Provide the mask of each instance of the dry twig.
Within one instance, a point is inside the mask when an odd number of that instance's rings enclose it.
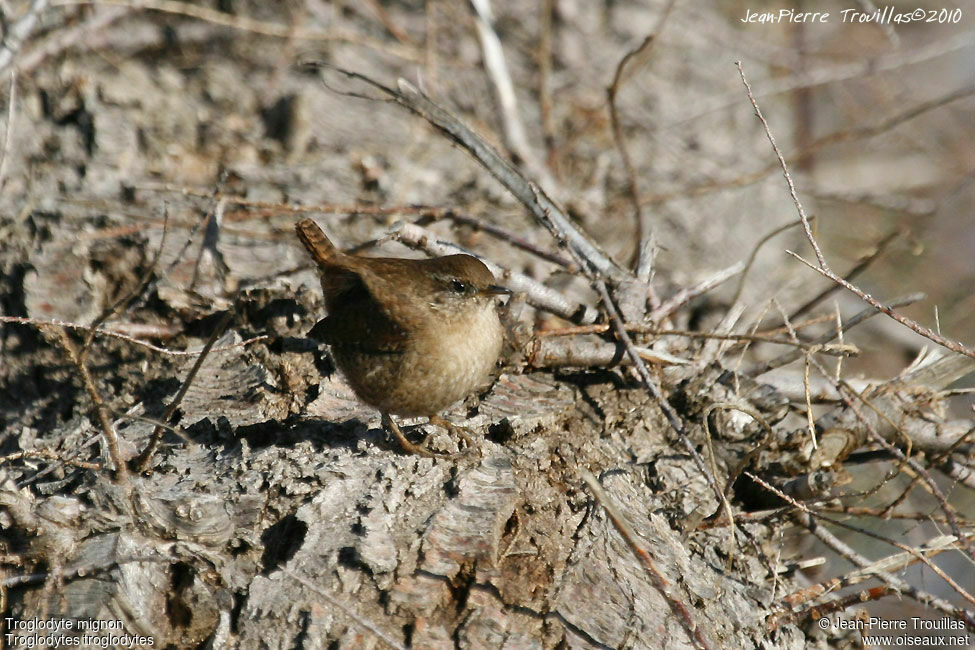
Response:
[[[798,196],[786,163],[777,145],[766,120],[763,116],[742,69],[741,62],[736,62],[739,73],[750,101],[762,125],[781,166],[794,204],[798,211],[806,237],[813,249],[819,266],[813,265],[794,252],[786,251],[791,255],[811,268],[858,296],[862,300],[918,334],[955,352],[975,358],[975,351],[958,342],[946,338],[912,320],[898,314],[889,306],[884,305],[848,281],[835,274],[828,265],[816,239],[813,235],[804,209]]]
[[[975,560],[975,547],[961,531],[961,527],[954,509],[947,501],[942,491],[926,468],[920,465],[915,458],[907,456],[896,446],[886,440],[877,430],[871,421],[864,416],[854,402],[854,398],[863,402],[873,409],[869,401],[865,400],[863,395],[852,390],[841,381],[837,387],[846,406],[851,409],[870,434],[870,437],[892,455],[922,477],[929,492],[938,502],[947,519],[949,526],[971,557]]]
[[[673,593],[673,588],[658,568],[649,553],[640,542],[636,533],[608,495],[604,491],[595,477],[588,470],[580,470],[580,475],[592,492],[595,499],[606,511],[612,523],[639,561],[644,565],[656,588],[667,601],[673,612],[678,618],[690,637],[698,647],[706,649],[713,647],[703,634],[686,605]]]
[[[771,370],[788,364],[802,357],[803,353],[801,350],[793,350],[759,365],[750,372],[753,377],[757,377]],[[878,313],[876,309],[871,307],[863,310],[845,321],[839,332],[846,332],[855,326]],[[890,306],[895,307],[906,306],[924,298],[924,293],[915,293],[892,301]],[[837,331],[831,331],[811,341],[807,345],[813,346],[824,345],[832,341],[838,335]]]
[[[618,339],[624,347],[645,387],[656,402],[681,443],[687,450],[698,469],[707,481],[719,502],[722,498],[722,493],[713,476],[707,470],[702,459],[687,435],[683,424],[650,374],[640,355],[626,331],[625,326],[610,296],[604,280],[595,280],[594,284],[606,309]]]
[[[358,80],[378,90],[409,110],[424,118],[450,139],[465,149],[517,198],[539,222],[546,226],[557,239],[562,240],[593,267],[595,271],[614,281],[623,282],[628,275],[584,233],[577,228],[567,214],[551,200],[545,192],[534,185],[482,138],[478,136],[449,112],[435,103],[406,80],[400,79],[397,90],[388,87],[365,75],[322,63],[312,64],[335,71],[351,79]]]
[[[135,9],[127,7],[111,7],[102,11],[98,11],[79,24],[66,29],[60,30],[42,42],[33,46],[20,57],[17,68],[24,74],[31,72],[46,60],[79,44],[89,48],[96,42],[93,36],[103,29],[120,19],[130,14]]]
[[[113,427],[109,417],[109,411],[99,393],[82,354],[63,328],[55,329],[59,342],[79,371],[86,390],[92,400],[94,409],[103,434],[110,458],[114,466],[115,480],[119,483],[124,485],[128,483],[129,478],[127,468],[120,452],[118,436]]]
[[[703,280],[692,286],[679,291],[662,303],[650,313],[649,318],[651,322],[660,322],[667,318],[682,306],[717,287],[736,275],[742,272],[745,266],[744,262],[739,261],[726,268],[718,270]]]
[[[627,189],[634,213],[634,218],[638,231],[641,253],[638,257],[638,263],[635,273],[639,278],[650,278],[656,244],[649,218],[644,215],[634,165],[623,132],[616,100],[623,80],[623,73],[628,63],[641,58],[644,63],[648,57],[655,39],[659,36],[676,1],[670,0],[663,9],[654,28],[639,45],[627,52],[618,63],[611,83],[607,90],[607,101],[614,140],[623,163],[627,179]]]
[[[333,606],[338,608],[355,623],[391,647],[397,650],[407,650],[404,646],[386,634],[370,621],[359,615],[346,605],[324,590],[305,578],[298,575],[286,568],[281,568],[283,573],[325,599]]]
[[[3,39],[0,45],[0,72],[4,71],[14,60],[24,43],[31,35],[40,14],[46,10],[49,4],[49,0],[33,0],[24,15],[8,28],[3,35]]]
[[[160,347],[111,329],[107,329],[103,326],[95,329],[96,334],[116,338],[158,353],[174,356],[198,356],[200,351],[180,350]],[[69,329],[91,331],[91,326],[68,322],[55,319],[40,319],[25,317],[4,316],[0,314],[0,322],[10,323],[27,324],[42,328],[53,326]],[[268,335],[261,335],[230,345],[216,347],[211,352],[224,351],[243,347],[267,339]]]
[[[496,92],[503,124],[505,140],[510,151],[525,164],[530,174],[539,179],[542,186],[554,192],[556,185],[554,178],[538,158],[528,141],[526,133],[517,105],[517,97],[504,55],[502,44],[494,29],[494,20],[490,0],[469,0],[475,12],[476,18],[475,23],[482,50],[484,64]]]
[[[194,364],[181,385],[179,390],[160,419],[165,423],[169,422],[182,400],[203,363],[219,337],[230,322],[234,313],[232,309],[227,311],[215,328],[213,333],[201,351]],[[157,424],[152,433],[149,442],[144,450],[135,461],[134,465],[138,472],[144,472],[148,467],[153,454],[161,441],[165,428]]]
[[[825,544],[853,564],[861,568],[861,572],[855,573],[843,578],[829,588],[831,591],[860,581],[866,575],[878,578],[895,590],[915,599],[925,605],[962,619],[971,626],[975,626],[975,613],[965,610],[960,610],[946,601],[927,592],[914,587],[890,573],[890,567],[896,567],[896,560],[889,562],[870,562],[823,527],[816,524],[818,520],[863,534],[895,546],[925,564],[967,599],[972,598],[959,585],[929,560],[922,551],[846,523],[826,517],[811,510],[803,504],[790,497],[750,472],[745,472],[746,475],[764,488],[790,504],[798,510],[797,517],[800,523],[808,529]],[[791,607],[795,601],[786,596],[785,602]]]
[[[243,16],[236,16],[203,6],[172,0],[54,0],[54,6],[66,6],[80,4],[112,5],[133,9],[157,11],[196,19],[222,26],[266,36],[291,40],[324,41],[335,41],[361,45],[410,61],[420,61],[423,57],[413,48],[400,46],[355,34],[338,31],[324,32],[302,29],[286,25],[276,24]]]
[[[5,180],[5,175],[7,163],[9,159],[10,136],[13,128],[16,112],[16,72],[11,70],[10,79],[10,84],[8,96],[8,114],[3,137],[2,148],[0,148],[0,190],[2,190]]]

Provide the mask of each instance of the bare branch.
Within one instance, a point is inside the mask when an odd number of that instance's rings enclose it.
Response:
[[[885,252],[888,246],[902,233],[902,229],[895,229],[889,233],[878,242],[870,253],[860,259],[857,263],[844,277],[846,281],[851,282],[864,271]],[[790,320],[806,313],[838,289],[839,285],[833,284],[816,296],[808,301],[790,314]]]
[[[613,137],[623,163],[627,178],[628,192],[634,212],[634,218],[638,228],[640,252],[637,262],[636,275],[641,278],[649,278],[653,263],[656,243],[649,219],[644,216],[635,170],[623,132],[616,100],[623,80],[623,73],[628,63],[639,58],[645,61],[648,57],[655,39],[659,36],[676,1],[670,0],[664,8],[653,29],[640,44],[626,53],[617,65],[612,82],[607,89],[607,98]]]
[[[753,377],[757,377],[771,370],[787,364],[799,359],[803,354],[800,350],[788,352],[780,356],[760,364],[750,372]],[[845,321],[840,331],[845,332],[878,313],[874,308],[866,308]],[[907,306],[924,298],[924,294],[916,293],[891,301],[891,307]],[[825,334],[808,343],[812,345],[822,345],[830,342],[837,336],[838,332],[834,331]]]
[[[346,605],[324,590],[305,578],[294,573],[286,568],[281,568],[282,574],[283,573],[325,599],[332,605],[338,608],[356,624],[371,633],[391,647],[397,650],[406,650],[405,646],[396,641],[379,629],[376,625],[359,615]]]
[[[118,437],[109,418],[109,412],[99,393],[82,354],[64,329],[58,328],[57,332],[59,342],[79,371],[85,388],[93,402],[93,407],[102,431],[109,456],[114,466],[115,479],[118,483],[123,485],[127,484],[129,479],[127,467],[121,455]]]
[[[3,40],[0,49],[0,72],[2,72],[11,64],[25,42],[30,36],[40,14],[46,10],[49,4],[49,0],[33,0],[24,15],[3,34]]]
[[[645,567],[659,593],[666,599],[673,612],[679,619],[690,637],[699,648],[708,649],[713,647],[694,620],[690,610],[674,593],[674,589],[658,568],[649,553],[640,542],[636,533],[612,500],[601,487],[595,477],[588,470],[580,469],[579,474],[591,490],[596,501],[606,510],[608,517],[636,557]]]
[[[523,162],[531,174],[538,178],[541,185],[555,192],[556,183],[549,171],[541,162],[528,141],[525,129],[518,110],[517,98],[504,55],[502,44],[494,29],[494,18],[489,0],[469,0],[476,14],[475,24],[482,50],[484,65],[495,89],[500,107],[506,142],[510,151]]]
[[[797,195],[796,189],[783,157],[777,145],[769,127],[754,97],[750,86],[744,74],[740,60],[736,65],[750,101],[763,127],[781,167],[789,188],[790,194],[797,208],[804,232],[811,245],[822,268],[826,267],[825,259],[812,233],[808,218]]]
[[[101,11],[97,11],[80,24],[59,31],[39,44],[34,45],[20,57],[17,68],[24,74],[31,72],[46,60],[79,44],[90,48],[94,40],[93,35],[114,22],[130,14],[135,9],[127,7],[112,7]]]
[[[422,61],[422,56],[414,47],[406,47],[368,38],[362,35],[338,31],[323,32],[310,30],[229,14],[202,6],[174,0],[55,0],[54,6],[65,6],[81,4],[111,5],[144,10],[149,10],[189,17],[222,26],[266,36],[292,40],[321,41],[335,41],[362,45],[410,61]]]
[[[808,218],[797,195],[794,184],[785,161],[777,145],[768,125],[754,97],[750,86],[745,76],[740,62],[735,62],[748,96],[778,159],[789,188],[790,194],[798,211],[805,234],[816,255],[818,267],[811,265],[796,253],[786,251],[791,255],[831,280],[850,291],[866,302],[908,328],[926,338],[953,351],[975,358],[975,351],[958,342],[946,338],[908,318],[895,313],[891,308],[884,305],[846,280],[836,275],[829,267],[811,230]]]
[[[11,70],[10,79],[10,87],[8,95],[8,114],[3,137],[2,148],[0,148],[0,191],[3,187],[5,178],[6,167],[9,157],[10,136],[13,128],[16,112],[16,104],[17,100],[16,91],[16,72]]]
[[[646,389],[657,403],[671,427],[677,435],[678,439],[685,447],[699,470],[711,487],[719,503],[722,498],[722,493],[711,473],[707,471],[703,461],[694,446],[688,438],[683,424],[652,377],[630,338],[611,298],[605,283],[601,280],[596,280],[594,284],[608,313],[618,339],[622,344],[634,365]]]
[[[786,252],[819,273],[845,288],[876,309],[920,335],[950,350],[970,357],[975,358],[975,351],[959,342],[948,339],[921,325],[893,311],[894,305],[884,305],[873,297],[837,275],[827,268],[818,268],[790,250]]]
[[[113,325],[110,324],[96,329],[96,334],[112,337],[143,347],[158,353],[174,356],[198,356],[200,351],[176,350],[157,346],[127,335],[113,329],[105,329]],[[0,322],[9,323],[27,324],[42,328],[49,326],[55,326],[69,329],[91,331],[90,326],[53,319],[39,319],[24,317],[4,316],[0,314]],[[260,335],[234,344],[213,348],[212,352],[223,351],[243,347],[267,339],[268,335]]]
[[[387,87],[367,76],[323,63],[314,63],[320,67],[331,69],[352,79],[360,80],[385,94],[401,105],[428,121],[449,138],[465,149],[518,199],[541,224],[545,225],[559,241],[563,236],[566,243],[597,272],[615,281],[624,281],[628,275],[572,223],[567,214],[550,199],[544,191],[537,187],[483,139],[462,123],[448,111],[435,103],[414,86],[405,80],[399,79],[397,90]]]
[[[914,587],[890,573],[883,564],[869,561],[831,533],[822,526],[817,525],[816,520],[823,520],[833,525],[852,529],[859,533],[874,537],[893,545],[910,554],[937,572],[930,560],[916,549],[911,548],[892,540],[830,518],[823,517],[751,473],[745,472],[747,476],[763,487],[798,509],[797,519],[826,545],[855,565],[899,591],[917,600],[925,605],[939,610],[954,617],[959,617],[959,610],[946,601]],[[847,585],[846,580],[842,580],[840,584],[834,585],[832,590]],[[971,613],[961,617],[971,621]]]
[[[649,317],[652,322],[659,322],[668,317],[683,305],[715,288],[741,272],[745,267],[745,263],[740,261],[726,268],[721,269],[693,286],[680,290],[651,312]]]
[[[168,423],[178,407],[203,363],[219,337],[229,324],[234,313],[232,309],[227,311],[215,328],[213,333],[202,350],[177,393],[161,418],[162,422]],[[139,472],[146,471],[152,456],[160,443],[165,430],[163,426],[157,425],[152,432],[150,440],[145,449],[135,461],[135,466]]]

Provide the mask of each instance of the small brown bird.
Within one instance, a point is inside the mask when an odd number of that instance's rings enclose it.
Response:
[[[407,440],[390,415],[428,417],[431,423],[459,433],[470,446],[472,442],[462,429],[446,422],[437,413],[470,394],[488,380],[502,348],[503,330],[497,311],[496,296],[511,292],[494,284],[495,279],[486,266],[473,256],[461,254],[429,259],[372,258],[349,255],[338,250],[312,219],[303,219],[296,224],[297,235],[318,266],[328,316],[317,323],[307,335],[330,346],[334,360],[359,398],[381,411],[384,426],[391,430],[406,451],[430,457],[439,456]]]

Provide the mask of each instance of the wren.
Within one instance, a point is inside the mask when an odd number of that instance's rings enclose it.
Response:
[[[308,337],[329,344],[335,363],[359,398],[381,412],[383,425],[392,432],[406,451],[429,457],[441,456],[407,440],[391,416],[426,416],[432,424],[458,432],[471,447],[472,442],[462,429],[443,420],[438,414],[486,383],[499,357],[503,340],[503,328],[499,318],[496,297],[511,291],[494,284],[496,278],[478,258],[463,254],[426,259],[375,258],[354,256],[338,250],[314,221],[306,218],[295,224],[298,237],[317,265],[328,315],[309,330]]]

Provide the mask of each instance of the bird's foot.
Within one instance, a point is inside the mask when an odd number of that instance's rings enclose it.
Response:
[[[395,436],[404,451],[425,457],[444,459],[456,459],[467,454],[472,449],[477,449],[480,454],[480,448],[476,446],[467,429],[451,423],[436,415],[429,417],[429,423],[442,428],[451,433],[455,433],[463,439],[467,446],[467,450],[453,454],[438,453],[429,450],[422,444],[417,444],[410,442],[390,415],[383,413],[382,418],[382,425]]]
[[[449,432],[457,435],[463,439],[468,449],[464,453],[468,453],[472,450],[476,450],[480,456],[481,452],[480,447],[476,444],[471,436],[472,432],[465,427],[451,423],[437,415],[429,416],[429,422],[434,425],[445,429]],[[459,453],[454,456],[462,455]]]

